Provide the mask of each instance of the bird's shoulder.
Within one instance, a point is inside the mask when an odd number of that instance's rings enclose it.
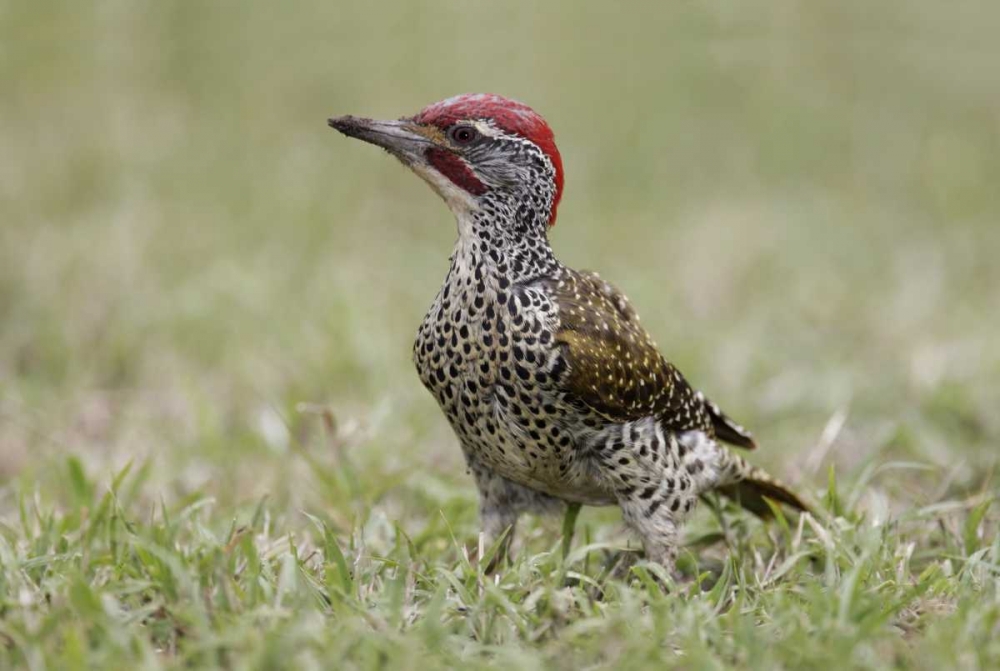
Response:
[[[568,396],[613,421],[630,421],[653,414],[680,423],[679,429],[702,428],[708,425],[703,408],[694,391],[676,368],[664,358],[650,334],[641,324],[637,312],[625,294],[594,272],[567,270],[559,276],[546,280],[546,288],[558,310],[558,328],[554,339],[561,348],[568,370],[561,383]]]
[[[751,434],[725,414],[718,406],[692,387],[678,369],[664,357],[652,337],[640,322],[638,314],[625,294],[595,272],[567,270],[559,276],[545,280],[546,288],[557,308],[559,320],[555,341],[561,348],[568,369],[561,383],[567,396],[612,421],[632,421],[651,415],[659,418],[665,427],[680,431],[698,429],[732,444],[751,449],[755,447]]]

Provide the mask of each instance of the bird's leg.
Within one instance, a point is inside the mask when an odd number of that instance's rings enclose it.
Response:
[[[621,501],[624,518],[629,527],[638,534],[643,543],[647,560],[661,565],[669,574],[674,575],[677,552],[679,521],[669,508],[665,511],[656,510],[649,515],[649,501]]]
[[[500,545],[484,570],[488,573],[495,571],[502,561],[510,559],[516,525],[519,513],[514,507],[489,499],[481,490],[480,503],[480,512],[481,530],[484,536],[483,548],[487,550],[491,548],[499,541]]]
[[[662,463],[661,478],[655,485],[644,489],[631,488],[627,491],[632,495],[621,502],[626,521],[642,537],[648,560],[661,564],[677,581],[683,582],[683,577],[676,573],[675,563],[678,551],[679,530],[695,508],[699,493],[703,491],[706,484],[718,480],[719,445],[702,431],[694,430],[671,436],[667,442],[669,453]]]
[[[614,493],[627,524],[642,540],[648,561],[662,565],[670,575],[674,575],[679,529],[694,507],[697,498],[694,474],[704,469],[703,464],[689,470],[683,461],[690,448],[671,432],[664,430],[654,418],[618,426],[602,435],[591,450],[605,477],[605,486]]]
[[[664,474],[660,482],[643,489],[637,488],[628,490],[629,496],[621,498],[619,502],[625,521],[642,538],[647,560],[659,564],[674,578],[678,579],[675,563],[679,547],[679,531],[697,503],[697,497],[686,474],[674,471],[669,474]]]
[[[488,566],[486,571],[493,571],[501,560],[510,556],[516,522],[521,513],[526,511],[547,512],[558,510],[562,505],[557,499],[515,483],[502,477],[479,465],[474,465],[472,469],[480,494],[480,521],[486,548],[491,547],[503,536],[502,544]]]
[[[567,557],[572,547],[572,542],[575,530],[575,524],[581,508],[581,504],[577,502],[572,502],[567,504],[565,517],[563,523],[562,557],[564,561]]]
[[[509,556],[519,511],[512,503],[507,491],[507,481],[485,470],[473,469],[479,491],[479,506],[480,528],[485,538],[484,548],[491,548],[503,536],[502,544],[486,568],[487,572],[493,571],[501,561]]]

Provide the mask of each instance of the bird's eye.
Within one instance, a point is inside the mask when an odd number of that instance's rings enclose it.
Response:
[[[474,141],[479,135],[478,131],[474,128],[470,126],[460,125],[455,125],[449,131],[449,138],[455,143],[461,145],[467,145]]]

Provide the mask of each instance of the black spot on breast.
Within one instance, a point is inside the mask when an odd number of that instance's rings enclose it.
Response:
[[[663,503],[664,499],[654,499],[651,503],[645,512],[646,517],[651,518],[656,512]]]
[[[651,498],[659,489],[658,485],[653,485],[644,489],[639,495],[640,498],[645,500]]]

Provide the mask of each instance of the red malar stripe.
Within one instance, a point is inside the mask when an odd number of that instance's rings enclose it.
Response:
[[[473,195],[481,195],[485,193],[487,188],[476,176],[472,170],[461,158],[449,151],[433,148],[426,151],[426,157],[430,164],[459,187]]]

